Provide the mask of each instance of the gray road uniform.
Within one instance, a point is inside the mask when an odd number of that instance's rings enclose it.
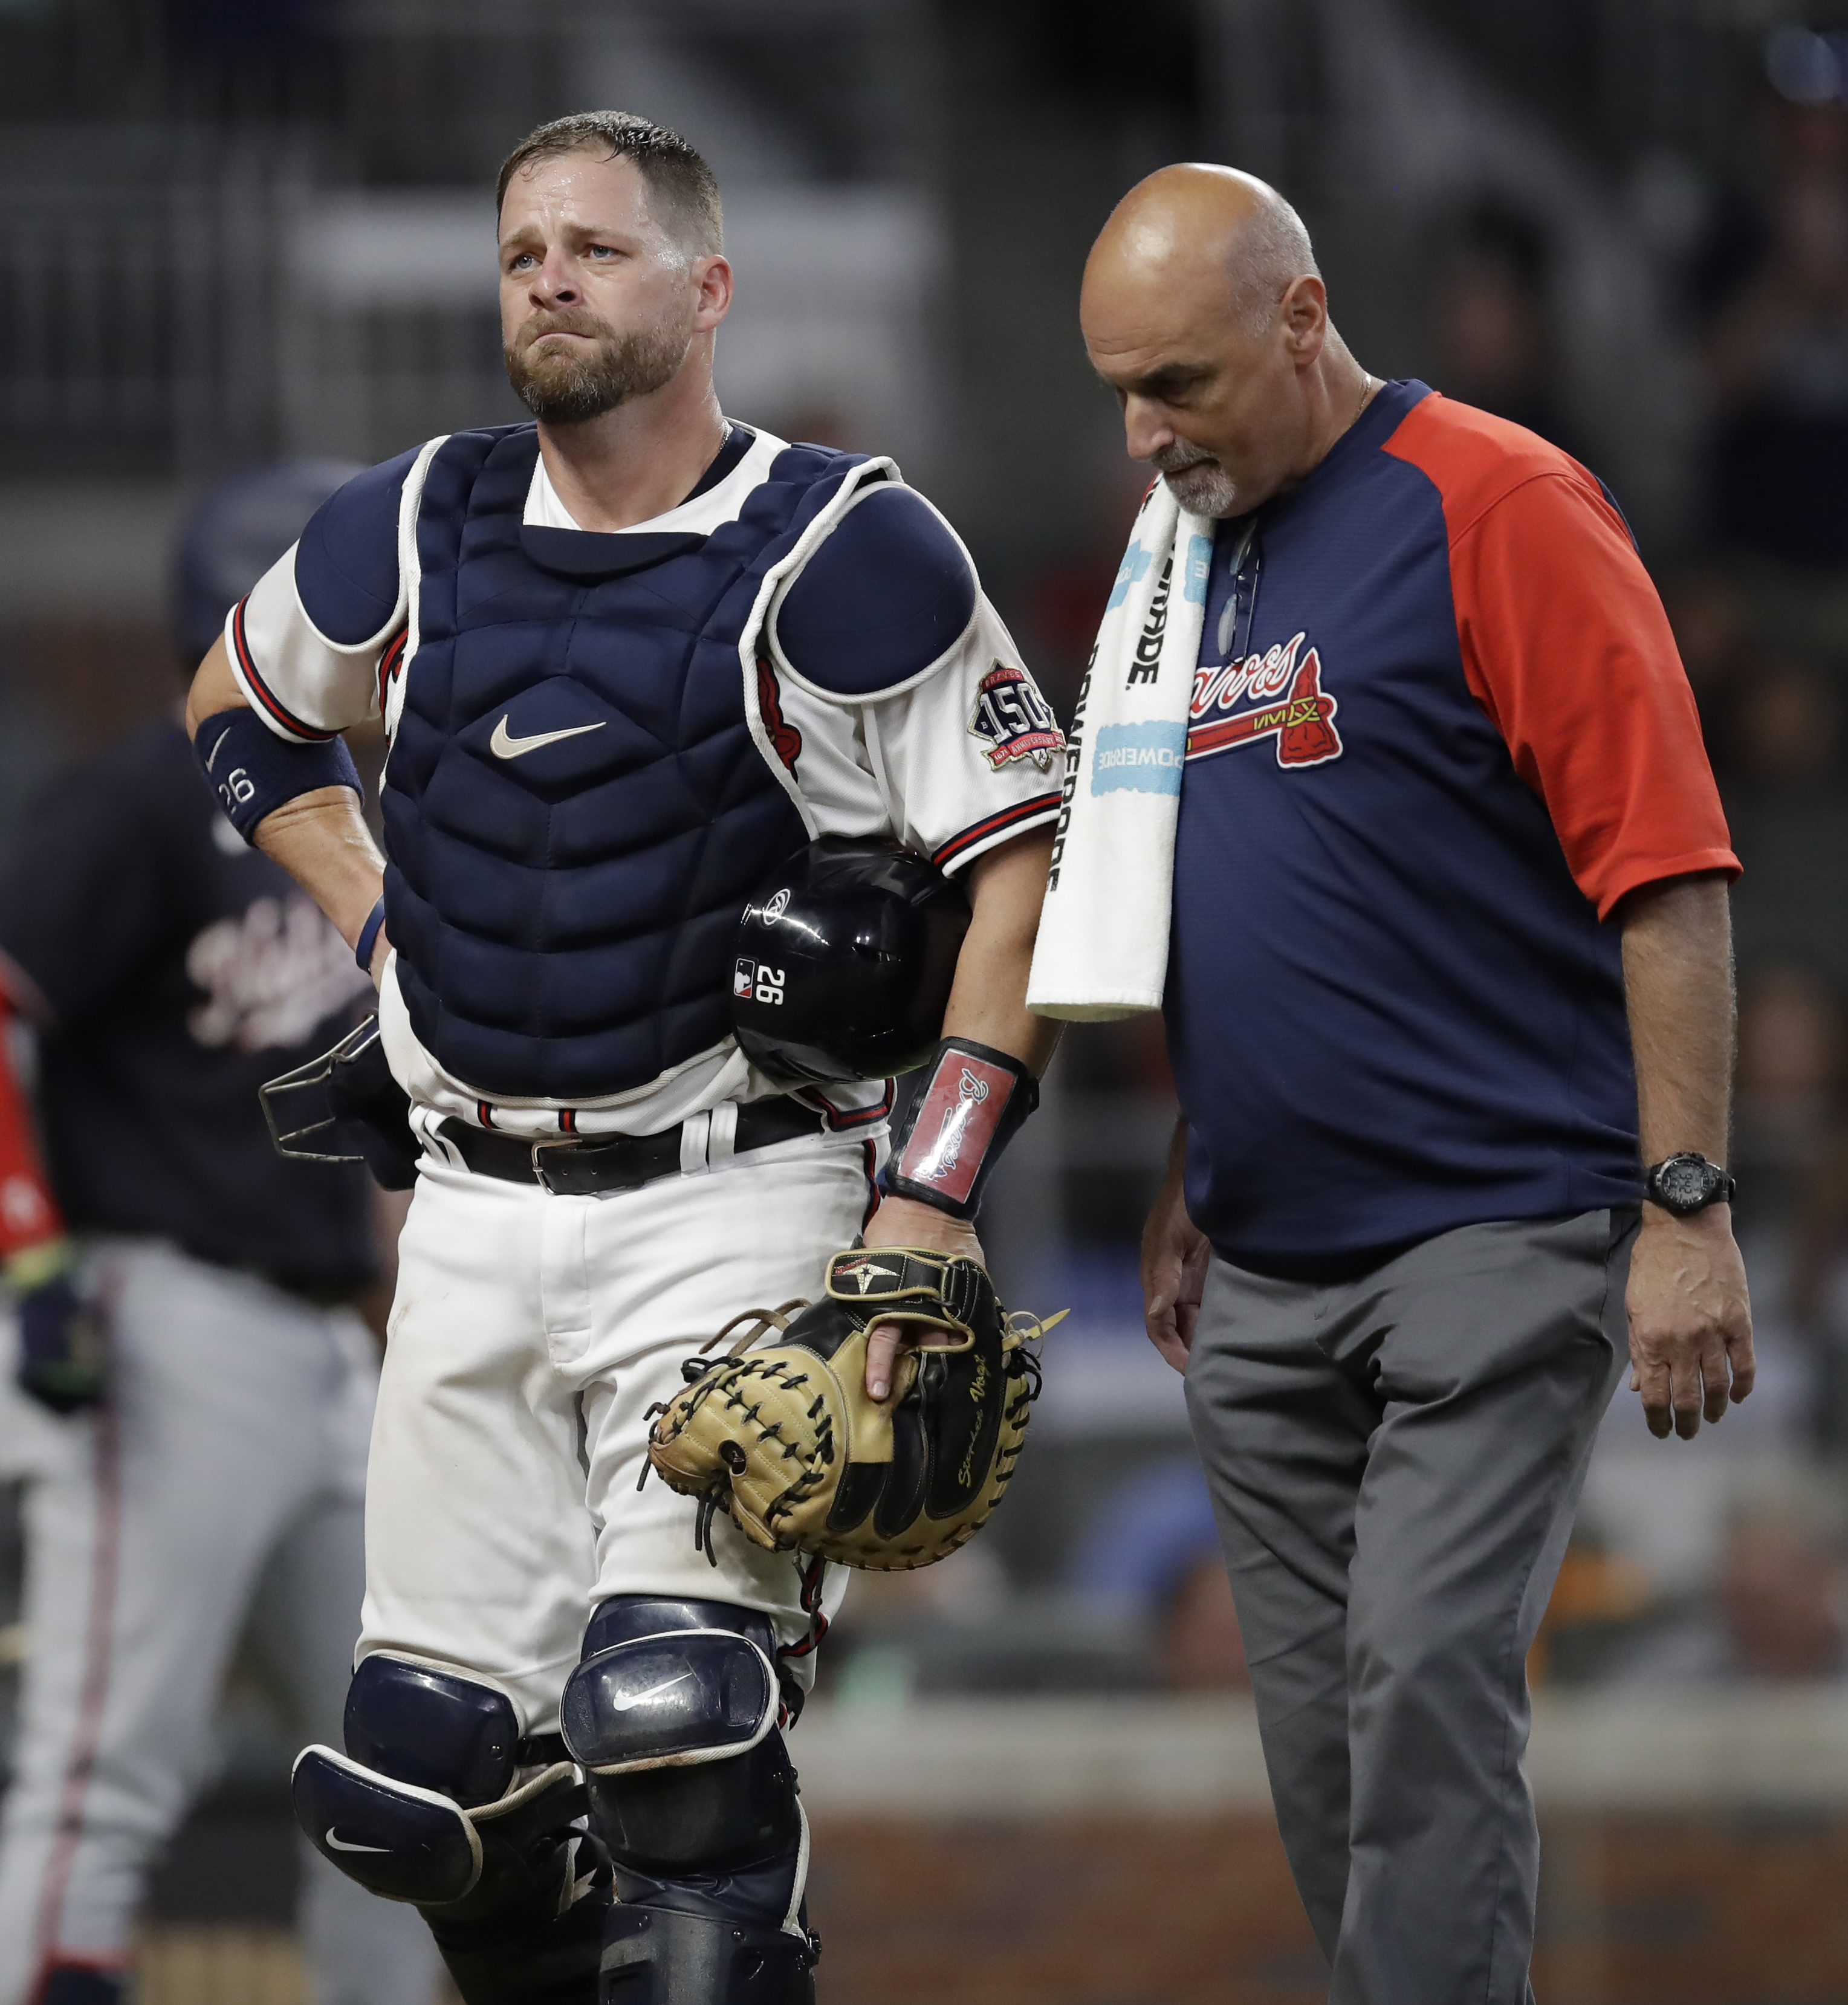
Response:
[[[202,785],[179,724],[163,721],[58,781],[0,868],[0,977],[15,1007],[38,1025],[38,1105],[51,1194],[86,1252],[86,1291],[104,1316],[110,1350],[107,1396],[96,1410],[55,1420],[9,1390],[0,1407],[0,1463],[27,1478],[28,1638],[16,1776],[0,1821],[0,2002],[83,2005],[118,1996],[149,1865],[180,1821],[210,1761],[210,1721],[228,1658],[248,1619],[305,1727],[325,1733],[339,1721],[361,1602],[363,1455],[378,1368],[376,1344],[344,1301],[375,1269],[369,1195],[362,1177],[283,1162],[271,1146],[255,1093],[260,1080],[318,1050],[350,1020],[367,987],[339,936],[279,869],[240,842]],[[303,1925],[318,2005],[429,2005],[437,1971],[420,1930],[358,1892],[305,1846]]]

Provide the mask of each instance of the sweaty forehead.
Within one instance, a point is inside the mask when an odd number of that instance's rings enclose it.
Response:
[[[647,202],[647,186],[633,160],[590,152],[577,152],[531,162],[510,180],[502,205],[500,232],[502,240],[526,230],[546,234],[561,227],[603,229],[632,234],[656,234]]]

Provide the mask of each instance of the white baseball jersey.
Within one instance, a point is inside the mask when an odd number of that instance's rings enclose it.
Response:
[[[395,956],[381,996],[384,1038],[427,1148],[406,1230],[369,1466],[367,1585],[360,1649],[467,1668],[508,1693],[526,1732],[550,1730],[592,1606],[623,1594],[715,1599],[771,1617],[785,1670],[800,1685],[845,1581],[791,1554],[761,1552],[723,1520],[701,1550],[694,1502],[641,1476],[651,1409],[680,1387],[682,1364],[742,1310],[813,1292],[828,1256],[862,1230],[874,1203],[887,1083],[834,1089],[813,1133],[736,1152],[735,1105],[776,1092],[726,1035],[736,915],[753,887],[804,842],[825,835],[894,840],[954,872],[1014,835],[1056,819],[1063,774],[1059,730],[950,527],[881,460],[855,459],[737,427],[695,493],[666,514],[612,535],[582,531],[561,507],[530,427],[455,435],[373,471],[325,510],[227,623],[227,649],[251,708],[281,737],[306,743],[381,717],[391,743],[384,793]],[[680,1130],[681,1175],[589,1197],[471,1173],[437,1123],[464,1122],[534,1138]],[[617,1090],[508,1090],[434,1052],[460,1022],[473,1049],[552,1080],[594,1046],[578,1077]],[[612,1035],[599,1012],[618,992],[631,1013]]]
[[[880,459],[861,463],[771,578],[740,651],[757,657],[759,676],[746,675],[753,731],[798,808],[809,834],[894,839],[954,873],[996,844],[1056,818],[1063,770],[1058,726],[1000,618],[978,589],[967,624],[940,655],[897,685],[864,696],[824,687],[789,657],[778,621],[801,578],[855,509],[897,484],[896,468]],[[304,743],[380,718],[394,740],[418,662],[416,507],[437,441],[424,448],[402,480],[396,600],[375,630],[354,641],[330,639],[304,607],[293,548],[264,578],[227,621],[227,646],[234,672],[254,710],[280,736]],[[497,1094],[447,1070],[417,1038],[391,966],[381,996],[381,1029],[395,1072],[421,1111],[538,1137],[558,1136],[564,1112],[574,1133],[655,1132],[727,1101],[746,1102],[781,1090],[750,1065],[729,1037],[643,1083],[614,1094],[571,1097]],[[672,511],[618,533],[625,537],[709,536],[737,519],[787,444],[769,434],[738,430],[750,443],[723,478]],[[549,480],[543,455],[536,459],[525,504],[525,524],[536,529],[577,529]],[[884,1086],[829,1089],[843,1111],[877,1106]],[[504,736],[494,749],[503,757],[525,749],[520,739]]]

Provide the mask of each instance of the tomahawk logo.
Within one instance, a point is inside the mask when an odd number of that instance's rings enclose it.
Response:
[[[1344,747],[1333,722],[1339,705],[1321,686],[1322,664],[1314,646],[1304,650],[1306,634],[1299,631],[1286,644],[1196,672],[1185,756],[1189,762],[1238,746],[1274,737],[1278,766],[1292,769],[1319,764],[1341,757]],[[1234,708],[1245,702],[1254,707],[1241,710]]]

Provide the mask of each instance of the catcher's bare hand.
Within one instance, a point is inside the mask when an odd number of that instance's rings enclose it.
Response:
[[[1176,1371],[1185,1373],[1197,1322],[1210,1254],[1210,1243],[1193,1224],[1186,1210],[1184,1191],[1185,1125],[1178,1129],[1166,1178],[1146,1223],[1141,1245],[1140,1276],[1144,1297],[1146,1329],[1154,1346]]]
[[[1692,1438],[1704,1419],[1716,1424],[1730,1403],[1742,1401],[1752,1389],[1755,1371],[1749,1301],[1743,1263],[1731,1231],[1730,1206],[1718,1204],[1684,1219],[1647,1206],[1632,1252],[1627,1292],[1632,1389],[1640,1392],[1648,1425],[1655,1436]]]
[[[862,1235],[866,1247],[905,1246],[965,1256],[985,1265],[985,1256],[973,1226],[929,1205],[901,1197],[887,1197],[881,1203]],[[882,1403],[890,1396],[899,1353],[905,1343],[918,1342],[918,1326],[881,1322],[868,1333],[865,1383],[868,1396]]]

